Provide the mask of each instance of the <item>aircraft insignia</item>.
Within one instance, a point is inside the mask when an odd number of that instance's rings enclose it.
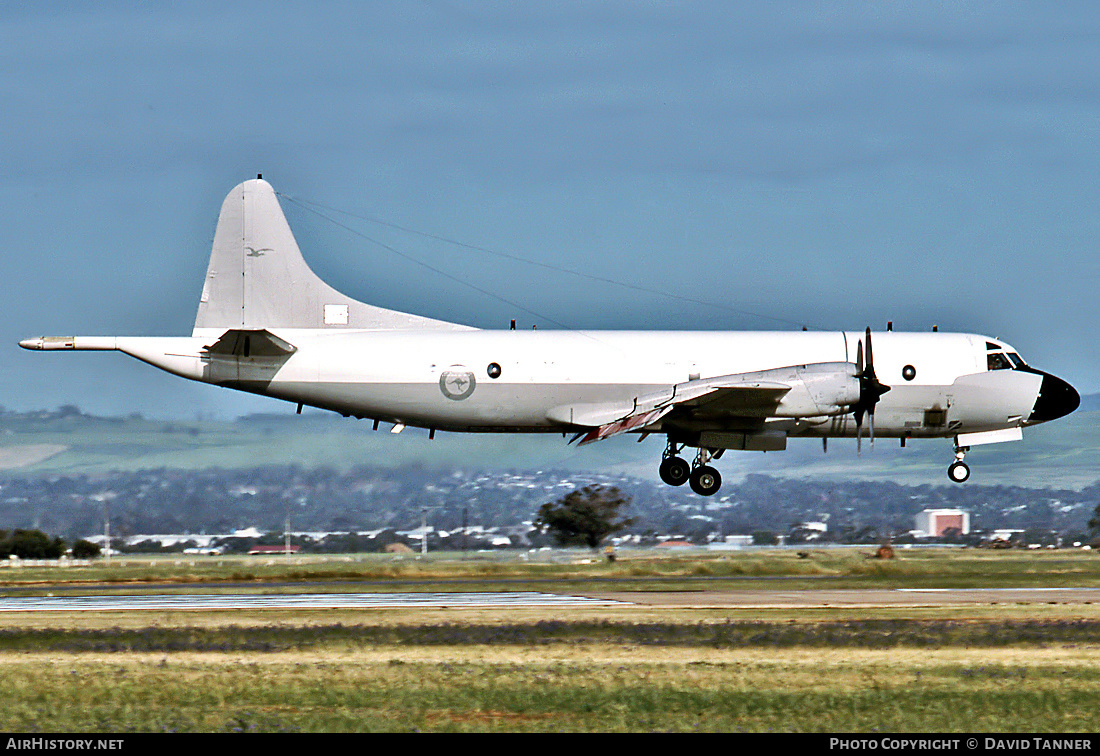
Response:
[[[473,392],[476,386],[476,382],[474,374],[463,366],[456,365],[440,374],[439,384],[441,391],[447,398],[458,401],[468,398]]]

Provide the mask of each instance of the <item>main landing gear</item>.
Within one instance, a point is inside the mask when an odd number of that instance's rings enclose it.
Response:
[[[659,469],[659,474],[662,480],[667,484],[673,486],[679,486],[687,482],[691,472],[688,463],[677,455],[670,441],[669,447],[665,452],[662,462]]]
[[[963,461],[967,451],[969,451],[969,447],[955,446],[954,450],[955,456],[955,460],[948,468],[948,476],[954,483],[964,483],[970,476],[970,467]]]
[[[700,449],[693,463],[690,467],[686,461],[679,456],[685,445],[678,445],[670,440],[664,454],[659,470],[660,477],[668,485],[679,486],[687,482],[695,493],[704,496],[714,495],[721,487],[721,477],[718,471],[707,464],[712,459],[718,457],[708,450]]]

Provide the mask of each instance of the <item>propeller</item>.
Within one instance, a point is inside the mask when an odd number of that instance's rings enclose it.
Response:
[[[856,360],[857,370],[857,378],[859,382],[859,399],[853,408],[857,433],[857,454],[861,453],[862,429],[863,418],[866,413],[868,417],[871,443],[873,448],[874,438],[874,418],[875,406],[883,393],[889,392],[891,387],[881,383],[876,376],[873,363],[873,354],[871,336],[871,330],[868,326],[866,330],[866,365],[864,365],[864,355],[863,342],[858,343]]]

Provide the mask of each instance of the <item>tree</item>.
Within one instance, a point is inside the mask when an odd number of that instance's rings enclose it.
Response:
[[[79,539],[74,544],[72,548],[72,557],[75,559],[93,559],[100,556],[101,550],[99,545],[84,539]]]
[[[1087,523],[1090,533],[1096,534],[1100,532],[1100,503],[1094,509],[1093,515]]]
[[[573,491],[555,503],[546,503],[540,507],[533,525],[540,530],[551,532],[559,545],[564,546],[585,545],[594,550],[609,535],[623,530],[633,523],[633,519],[617,519],[619,510],[629,505],[630,499],[615,487],[597,486],[585,486],[581,491]]]
[[[778,534],[772,531],[766,530],[757,530],[752,533],[753,545],[774,545],[778,544],[779,540]]]
[[[10,554],[23,559],[58,559],[64,552],[65,548],[64,541],[58,537],[51,538],[40,530],[26,530],[16,529],[9,534],[5,531],[0,531],[0,558],[7,558]]]

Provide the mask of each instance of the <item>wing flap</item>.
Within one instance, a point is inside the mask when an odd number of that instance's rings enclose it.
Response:
[[[582,446],[627,432],[640,429],[655,422],[673,409],[675,405],[670,405],[665,407],[629,416],[618,421],[606,424],[593,429],[581,438],[578,446]]]
[[[625,411],[623,405],[613,405],[561,408],[552,415],[556,418],[568,416],[573,424],[596,426],[581,438],[579,446],[616,436],[626,432],[642,430],[656,423],[674,410],[704,411],[708,414],[764,416],[774,409],[791,387],[785,384],[754,381],[738,382],[735,376],[724,376],[703,381],[691,381],[637,398],[633,403],[633,408]]]

